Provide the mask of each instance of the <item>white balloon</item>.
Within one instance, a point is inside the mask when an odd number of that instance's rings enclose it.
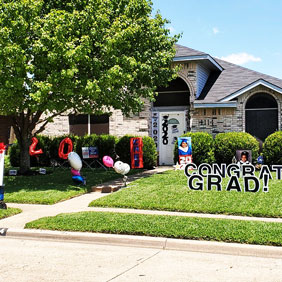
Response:
[[[119,161],[118,161],[114,163],[114,169],[117,173],[122,174],[123,174],[124,169],[124,165],[123,162]]]
[[[68,160],[70,164],[71,167],[76,170],[80,170],[82,167],[82,162],[80,157],[77,153],[73,152],[70,152],[68,155]]]
[[[124,171],[123,175],[127,174],[130,170],[130,168],[129,164],[125,163],[124,164]]]

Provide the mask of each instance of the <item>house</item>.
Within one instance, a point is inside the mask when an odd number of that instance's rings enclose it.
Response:
[[[89,133],[103,133],[121,136],[125,134],[148,135],[153,137],[159,152],[159,164],[172,164],[174,143],[178,136],[188,131],[204,131],[215,135],[220,132],[241,131],[248,132],[262,141],[270,134],[277,130],[281,130],[282,80],[215,58],[206,53],[202,52],[180,45],[176,45],[176,54],[172,64],[181,66],[177,79],[171,81],[168,87],[162,87],[157,90],[158,94],[154,103],[145,102],[144,110],[137,115],[125,118],[119,110],[114,111],[110,117],[106,114],[101,116],[89,115],[62,115],[49,124],[43,133],[49,135],[58,135],[71,133],[82,135]]]

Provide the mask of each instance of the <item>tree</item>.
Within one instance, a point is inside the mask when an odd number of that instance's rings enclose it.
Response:
[[[171,68],[172,59],[175,53],[174,46],[178,36],[171,37],[165,26],[167,22],[159,13],[152,17],[152,2],[147,0],[0,0],[0,114],[11,116],[14,130],[21,150],[20,161],[20,170],[23,174],[30,169],[30,160],[28,150],[32,136],[43,131],[45,126],[56,116],[71,109],[77,112],[98,114],[110,109],[121,109],[124,114],[135,113],[141,110],[143,98],[152,99],[157,86],[164,85],[175,76],[175,70]]]

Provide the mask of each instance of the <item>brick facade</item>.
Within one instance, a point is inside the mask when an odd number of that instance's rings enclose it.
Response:
[[[207,108],[195,109],[194,106],[195,97],[197,89],[197,77],[196,70],[198,65],[194,62],[189,62],[187,63],[181,64],[181,69],[179,72],[179,77],[185,81],[190,91],[190,107],[187,111],[187,131],[204,131],[210,133],[215,136],[218,133],[236,131],[245,131],[245,105],[249,97],[257,93],[263,92],[271,95],[276,99],[278,106],[278,120],[279,130],[281,129],[282,111],[282,95],[264,86],[258,86],[237,97],[237,108]],[[151,127],[152,112],[154,109],[152,103],[145,101],[144,106],[144,110],[137,115],[133,115],[129,117],[123,116],[120,110],[114,110],[109,120],[109,134],[117,136],[122,136],[126,134],[145,136],[152,136]],[[63,115],[54,119],[54,122],[47,125],[43,134],[52,136],[65,134],[69,134],[69,123],[67,115]]]
[[[191,131],[204,131],[216,135],[217,133],[237,131],[245,131],[246,127],[245,120],[245,107],[246,103],[251,96],[260,93],[265,93],[270,95],[274,97],[278,105],[278,130],[281,130],[281,116],[282,112],[281,108],[282,104],[282,95],[264,86],[258,86],[238,97],[237,102],[237,108],[218,108],[194,109],[191,114],[192,118],[192,126]]]

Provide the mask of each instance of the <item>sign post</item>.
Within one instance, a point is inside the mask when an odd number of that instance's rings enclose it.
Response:
[[[185,165],[191,163],[192,163],[192,146],[191,137],[179,137],[178,140],[178,148],[179,160],[180,168],[183,169],[184,169]]]
[[[131,168],[143,168],[143,142],[141,137],[133,137],[135,138],[130,138],[130,144],[131,162]]]

